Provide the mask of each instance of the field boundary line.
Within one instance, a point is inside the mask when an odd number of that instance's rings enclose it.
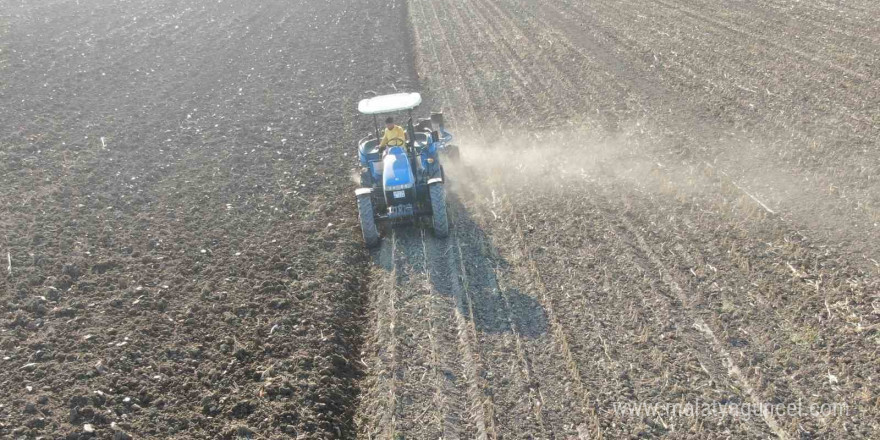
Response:
[[[462,266],[455,263],[451,244],[444,253],[455,306],[453,311],[457,330],[459,350],[467,375],[470,410],[476,412],[473,417],[479,439],[497,438],[497,431],[495,427],[494,407],[490,396],[486,396],[480,383],[480,368],[477,353],[474,352],[473,344],[477,341],[475,329],[470,328],[463,313],[466,306],[473,327],[473,314],[471,300],[467,291],[458,277],[467,278]],[[449,59],[458,79],[462,78],[461,69],[455,57],[439,19],[439,15],[433,2],[429,2],[433,17],[432,21],[428,16],[423,1],[419,0],[419,9],[424,20],[429,24],[433,21],[437,26],[429,26],[429,29],[438,29],[438,34],[449,55]],[[443,63],[439,56],[433,34],[428,40],[441,78],[447,106],[449,103],[449,89],[455,81],[449,79],[443,68]],[[476,115],[476,111],[470,95],[466,89],[461,94],[471,117],[466,116],[460,121],[469,125],[472,131],[476,129],[482,139],[483,133]],[[460,251],[457,241],[457,234],[454,227],[448,241],[455,242]],[[467,296],[466,301],[463,296]]]

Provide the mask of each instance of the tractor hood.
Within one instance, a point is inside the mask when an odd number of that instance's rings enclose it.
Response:
[[[383,178],[384,190],[389,191],[407,189],[413,186],[414,178],[410,163],[402,147],[389,147],[389,151],[383,160]]]

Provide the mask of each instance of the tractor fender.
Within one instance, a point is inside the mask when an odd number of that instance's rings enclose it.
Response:
[[[372,188],[359,188],[355,190],[356,197],[357,196],[368,195],[372,193]]]
[[[443,182],[443,178],[441,177],[435,177],[437,178],[432,178],[427,181],[427,184],[430,185]]]

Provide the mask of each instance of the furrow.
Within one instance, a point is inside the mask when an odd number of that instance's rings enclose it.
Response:
[[[512,311],[510,292],[510,288],[503,283],[503,271],[500,267],[496,267],[495,272],[499,292],[503,299],[506,313],[507,323],[515,340],[515,352],[526,384],[529,391],[529,405],[533,410],[534,415],[542,432],[546,437],[548,430],[542,414],[542,410],[545,405],[541,389],[540,380],[533,372],[532,362],[520,335],[520,330]]]
[[[458,87],[462,87],[470,105],[473,124],[479,127],[481,132],[485,132],[486,119],[491,117],[491,120],[498,121],[498,116],[494,109],[482,107],[482,103],[488,102],[484,89],[474,86],[473,79],[481,77],[481,72],[475,69],[468,63],[463,71],[460,62],[461,52],[454,51],[446,32],[446,27],[455,27],[455,21],[449,18],[441,20],[439,12],[435,1],[429,1],[430,6],[434,20],[434,26],[442,40],[450,61],[454,66],[460,80],[456,82]],[[469,61],[476,53],[464,58]],[[448,2],[443,4],[449,6]]]
[[[553,40],[545,38],[541,30],[523,29],[511,18],[509,11],[498,8],[494,2],[475,0],[467,2],[471,14],[476,17],[475,21],[479,22],[478,29],[488,29],[497,35],[488,34],[497,51],[504,53],[504,59],[519,84],[515,90],[518,96],[517,100],[525,105],[530,115],[529,126],[539,122],[543,125],[550,125],[571,119],[582,106],[591,104],[589,96],[598,97],[599,93],[591,82],[582,82],[576,87],[559,68],[557,53]],[[544,38],[543,44],[538,40],[538,36]],[[537,82],[537,87],[529,85]]]
[[[465,412],[465,397],[461,396],[468,391],[460,392],[458,381],[465,377],[465,373],[461,371],[460,352],[453,349],[456,345],[455,324],[449,318],[453,316],[455,304],[453,300],[435,287],[438,282],[432,262],[443,258],[430,251],[423,229],[421,232],[425,273],[425,282],[431,298],[428,317],[431,356],[430,360],[434,385],[434,395],[433,402],[437,407],[435,423],[438,427],[439,436],[434,436],[430,438],[456,439],[469,438],[473,433],[465,432],[468,421],[460,418]]]
[[[448,110],[451,117],[449,121],[468,125],[470,132],[474,133],[482,131],[477,123],[476,111],[473,103],[468,93],[453,94],[458,98],[459,96],[461,100],[450,98],[451,90],[458,90],[457,82],[450,78],[462,79],[461,71],[448,43],[432,1],[428,1],[431,5],[431,16],[426,12],[424,4],[427,0],[412,0],[412,4],[418,4],[419,14],[414,17],[414,25],[418,45],[422,46],[426,43],[434,60],[430,69],[420,72],[420,76],[428,80],[430,85],[436,81],[437,85],[431,90],[442,90],[445,98],[444,110]],[[453,72],[448,72],[437,48],[434,29],[440,34],[443,46],[446,50]],[[415,14],[414,8],[410,8],[411,13]]]
[[[815,53],[809,53],[785,43],[781,43],[765,37],[755,32],[751,32],[731,23],[720,20],[688,7],[660,0],[651,0],[656,3],[685,15],[700,26],[713,25],[727,32],[746,39],[752,39],[760,42],[767,46],[776,48],[800,58],[815,65],[829,68],[842,74],[851,76],[872,84],[880,84],[880,81],[860,72],[836,64],[829,60],[820,60]]]
[[[665,295],[649,263],[641,260],[640,251],[629,246],[612,231],[603,228],[609,221],[592,214],[604,201],[587,188],[561,182],[533,192],[525,187],[510,193],[525,207],[549,200],[561,203],[560,212],[579,212],[581,216],[556,220],[539,209],[527,209],[516,214],[506,211],[502,218],[516,217],[512,222],[527,222],[531,242],[545,243],[531,250],[531,260],[537,266],[542,280],[552,280],[553,286],[544,286],[553,304],[555,321],[566,323],[560,330],[568,337],[570,362],[578,365],[581,381],[591,394],[590,404],[598,410],[589,428],[580,431],[615,437],[632,435],[642,429],[657,432],[704,432],[704,420],[686,419],[665,420],[657,413],[652,424],[620,410],[620,405],[637,405],[681,401],[710,403],[729,398],[727,372],[714,352],[705,352],[705,341],[692,326],[693,322],[679,312],[678,299]],[[711,414],[705,422],[717,424],[718,428],[755,436],[767,435],[761,427]],[[522,236],[522,227],[511,235]]]
[[[765,42],[766,38],[753,36],[760,44],[750,44],[747,51],[734,51],[743,42],[741,38],[730,40],[730,28],[725,32],[723,27],[706,28],[708,35],[719,37],[712,39],[701,37],[685,30],[669,33],[667,28],[658,28],[657,23],[679,23],[682,14],[696,26],[704,26],[705,22],[697,17],[681,13],[664,14],[664,9],[657,8],[650,10],[650,16],[636,14],[637,7],[625,8],[617,3],[607,3],[606,7],[612,12],[602,17],[631,17],[631,21],[620,21],[609,33],[624,35],[617,40],[625,44],[632,54],[650,54],[654,57],[651,72],[675,75],[683,86],[696,80],[702,82],[711,90],[727,99],[729,103],[748,108],[748,114],[756,103],[763,107],[771,107],[790,100],[797,100],[814,107],[822,107],[822,112],[827,114],[826,103],[814,102],[799,95],[800,91],[808,87],[792,87],[792,81],[815,84],[836,83],[840,92],[848,97],[844,100],[836,100],[834,112],[846,123],[857,122],[857,130],[864,131],[870,129],[872,122],[867,114],[855,115],[851,113],[865,112],[860,108],[864,95],[856,90],[863,90],[878,81],[856,73],[856,77],[868,84],[864,87],[852,87],[851,81],[836,73],[817,75],[786,77],[785,82],[775,82],[779,71],[804,70],[801,63],[780,57],[768,48],[777,46]],[[754,62],[743,59],[744,54],[778,60],[778,68],[773,71],[761,71],[756,75]],[[627,33],[626,25],[634,21],[650,28],[650,32],[661,37],[648,40]],[[701,51],[682,51],[678,48],[705,44],[719,39],[731,41],[727,44]],[[714,82],[707,73],[714,73],[724,78],[731,77],[730,72],[737,72],[732,81]],[[568,11],[583,16],[588,11],[570,4]],[[767,118],[777,118],[771,109]],[[764,86],[752,85],[756,81]],[[772,124],[772,119],[763,121]],[[742,84],[735,83],[738,78]],[[800,59],[806,58],[793,54]],[[642,31],[645,36],[649,31]]]
[[[523,330],[528,336],[530,344],[540,344],[548,339],[540,305],[531,298],[508,286],[501,286],[499,278],[506,265],[504,261],[498,260],[492,243],[475,217],[479,212],[470,202],[475,196],[472,187],[458,191],[458,198],[470,201],[466,206],[456,210],[470,214],[457,216],[456,223],[462,259],[466,263],[467,277],[475,325],[485,362],[486,382],[492,394],[496,412],[497,425],[502,426],[506,435],[522,438],[555,438],[560,428],[545,417],[545,411],[550,410],[570,416],[570,406],[556,405],[558,395],[549,406],[542,395],[545,389],[559,390],[566,381],[551,373],[530,374],[532,363],[523,336]],[[558,364],[554,364],[548,370],[559,371]]]
[[[647,243],[643,237],[626,217],[620,215],[619,218],[626,228],[628,233],[634,237],[640,249],[649,259],[652,264],[659,272],[662,280],[678,298],[684,308],[684,312],[692,317],[694,327],[706,336],[715,355],[723,360],[729,375],[755,407],[762,407],[765,403],[748,379],[743,375],[730,355],[720,342],[707,324],[699,317],[694,317],[690,305],[692,295],[688,295],[685,291],[672,276],[664,263]],[[782,429],[777,419],[771,412],[761,411],[761,417],[769,429],[779,438],[785,440],[791,438],[786,431]]]
[[[590,398],[590,391],[586,389],[582,379],[581,367],[575,359],[571,351],[569,341],[563,324],[558,318],[554,308],[554,303],[532,255],[532,249],[524,233],[520,219],[516,214],[515,208],[511,206],[515,231],[518,236],[525,255],[527,267],[531,273],[547,317],[556,347],[564,359],[569,376],[575,387],[575,393],[580,404],[579,411],[591,419],[594,426],[591,431],[598,432],[602,429],[597,422],[595,410]]]
[[[474,34],[465,36],[466,41],[479,42],[488,48],[488,58],[492,60],[494,65],[493,74],[503,78],[503,84],[495,84],[493,88],[505,94],[509,112],[516,114],[521,113],[513,106],[525,106],[534,115],[541,114],[539,121],[545,120],[553,109],[542,108],[538,110],[536,102],[552,102],[552,97],[547,95],[548,89],[538,77],[531,76],[531,83],[539,83],[539,88],[530,84],[530,78],[525,75],[522,70],[525,65],[519,61],[515,52],[510,46],[509,42],[494,22],[487,20],[477,8],[476,2],[472,1],[462,2],[462,20],[468,22],[469,26],[463,26],[467,30],[474,30]],[[530,117],[529,124],[535,124],[534,117]]]
[[[493,64],[497,66],[496,69],[502,69],[510,65],[510,59],[505,59],[503,56],[495,55],[497,51],[493,50],[489,52],[492,54]],[[504,93],[497,95],[501,102],[505,103],[503,108],[510,110],[517,109],[508,95]],[[452,33],[465,40],[482,41],[479,36],[473,35],[469,38],[467,34],[461,34],[467,30],[461,29],[453,28]],[[496,121],[496,126],[501,133],[501,138],[506,139],[506,136],[500,121]],[[516,88],[518,96],[528,99],[525,92],[520,88]],[[538,113],[531,104],[524,107],[533,113],[532,114]],[[484,79],[480,87],[486,87],[487,84],[491,84],[491,79]],[[540,400],[540,384],[536,388],[536,395]],[[457,15],[458,19],[464,21],[466,20],[463,15]],[[540,420],[539,425],[547,425],[543,420],[543,415]],[[500,47],[501,55],[505,54],[503,47]],[[475,66],[470,68],[473,72],[478,70]],[[552,375],[548,375],[540,380],[546,380],[547,377],[552,377]],[[496,42],[498,41],[488,37],[486,38]],[[478,23],[471,22],[478,28]],[[561,409],[557,412],[561,414],[564,411]],[[475,12],[471,11],[471,18]],[[492,102],[498,102],[497,98]],[[477,50],[475,47],[471,51]],[[543,406],[539,410],[543,410]],[[521,88],[521,85],[516,86]],[[461,253],[461,248],[458,249]],[[570,418],[570,414],[567,416]]]
[[[501,102],[504,109],[514,111],[516,111],[516,106],[506,92],[499,95],[496,95],[497,99],[493,102]],[[500,59],[504,53],[503,48],[499,51],[493,50],[489,52],[493,54],[500,52],[501,53],[492,57],[494,66],[497,66],[496,69],[503,69],[506,63],[509,65],[510,59],[504,60]],[[483,41],[479,36],[473,35],[461,34],[461,32],[466,32],[466,30],[459,30],[459,32],[453,32],[464,40]],[[497,127],[505,144],[510,144],[511,140],[508,138],[507,133],[503,128],[499,120]],[[571,414],[567,414],[563,415],[565,409],[561,408],[554,410],[558,416],[572,420]],[[537,111],[534,106],[527,104],[524,108],[525,110],[530,112],[535,117],[537,117]],[[552,437],[552,429],[561,429],[561,426],[556,426],[554,427],[542,420],[541,424],[546,426],[546,429],[549,429]],[[525,95],[521,88],[517,88],[515,89],[510,89],[517,93],[528,101],[529,97]],[[535,381],[538,382],[549,380],[553,375],[548,373]],[[554,344],[554,346],[563,347],[563,358],[565,358],[564,351],[564,347],[568,347],[566,342],[562,342],[561,344]],[[540,400],[540,391],[541,387],[539,383],[536,383],[536,389]],[[467,28],[480,28],[478,21],[475,25]],[[557,333],[552,333],[553,339],[556,339]],[[498,41],[491,38],[488,38],[493,41]],[[464,23],[465,19],[460,18]],[[570,408],[566,408],[569,412],[570,412]],[[577,413],[581,413],[580,409]],[[543,405],[541,411],[543,412]],[[579,426],[584,424],[578,424]]]
[[[647,229],[641,236],[655,252],[664,252],[664,261],[671,277],[688,293],[695,292],[692,310],[705,324],[700,329],[717,329],[718,335],[706,331],[706,337],[728,343],[719,348],[732,355],[743,370],[733,364],[732,374],[743,375],[765,399],[816,403],[864,401],[863,385],[855,381],[828,388],[828,373],[848,370],[842,365],[870,365],[869,342],[848,328],[841,316],[859,317],[870,316],[871,312],[861,298],[878,282],[870,276],[840,265],[836,255],[816,251],[805,237],[791,231],[774,216],[766,216],[752,200],[740,195],[736,187],[724,179],[713,181],[709,183],[718,186],[717,193],[734,195],[728,202],[694,199],[688,210],[679,209],[672,215],[663,214],[663,209],[647,199],[647,204],[626,214],[641,223],[669,223],[671,228],[682,232],[673,236],[662,233],[670,228]],[[846,430],[847,418],[857,419],[863,410],[856,405],[844,418],[839,413],[817,419],[798,413],[796,423],[804,432],[822,432],[832,427]],[[816,347],[850,347],[830,358]],[[797,375],[777,367],[792,362],[800,364]],[[717,239],[707,240],[700,234],[714,229]],[[790,433],[795,422],[787,422]]]
[[[468,392],[471,404],[469,409],[473,412],[473,419],[477,429],[477,438],[482,440],[498,438],[498,432],[496,428],[494,406],[491,395],[486,395],[486,386],[477,345],[478,340],[474,326],[473,306],[468,287],[467,275],[462,257],[460,245],[457,239],[458,232],[454,229],[444,252],[446,256],[446,268],[452,294],[455,302],[454,315],[458,335],[460,356],[463,360],[469,386]]]
[[[396,234],[392,231],[389,238],[378,252],[377,258],[389,266],[390,272],[379,276],[381,281],[370,290],[381,293],[376,304],[370,308],[375,311],[376,328],[372,338],[377,351],[375,358],[366,363],[369,374],[374,379],[362,400],[362,409],[365,419],[360,421],[360,430],[370,438],[392,439],[396,428],[397,419],[395,413],[398,398],[397,381],[397,338],[395,332],[397,325],[396,301],[399,287],[398,272],[398,254]]]

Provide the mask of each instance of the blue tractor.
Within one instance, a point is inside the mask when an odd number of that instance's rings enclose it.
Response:
[[[429,219],[436,236],[442,238],[447,236],[449,231],[443,168],[440,155],[454,159],[458,157],[458,148],[452,144],[452,135],[445,130],[442,113],[433,113],[429,119],[413,120],[412,110],[422,103],[419,93],[399,93],[365,99],[360,102],[358,108],[361,114],[373,116],[375,131],[358,142],[359,161],[361,166],[360,187],[356,191],[360,222],[365,242],[368,247],[376,246],[380,242],[379,226],[406,223],[415,223],[422,219]],[[380,148],[379,114],[407,113],[406,134],[407,139],[397,141],[398,145],[388,145],[383,152]]]

